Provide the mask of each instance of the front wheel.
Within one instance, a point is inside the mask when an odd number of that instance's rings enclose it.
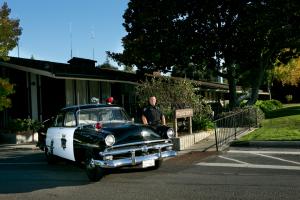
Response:
[[[86,157],[85,165],[86,169],[87,177],[88,175],[89,180],[94,182],[98,181],[102,178],[104,177],[105,173],[104,174],[104,169],[100,167],[95,165],[94,162],[93,157],[91,153],[88,153]]]

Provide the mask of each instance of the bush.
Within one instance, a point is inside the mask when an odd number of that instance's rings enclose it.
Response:
[[[195,94],[195,89],[191,82],[187,80],[183,79],[173,79],[166,77],[156,77],[149,80],[144,81],[141,85],[137,87],[138,103],[140,107],[144,107],[148,102],[148,98],[151,96],[156,96],[158,105],[166,117],[166,121],[170,121],[174,119],[174,110],[177,109],[192,108],[193,110],[194,116],[200,116],[201,119],[208,119],[212,116],[212,111],[211,106],[205,103],[204,99],[199,95]]]
[[[31,131],[35,132],[39,130],[39,129],[43,127],[42,122],[36,121],[38,120],[30,119],[15,119],[11,121],[10,121],[8,126],[9,130],[13,132],[24,131]]]
[[[287,103],[289,103],[293,100],[293,96],[291,95],[286,95],[285,97],[287,101]]]
[[[226,124],[227,127],[238,126],[249,126],[249,125],[253,126],[255,125],[260,126],[262,120],[265,119],[265,115],[263,111],[259,108],[254,106],[249,106],[241,108],[236,108],[236,109],[232,111],[226,112],[221,113],[220,118],[218,119],[225,118],[226,116],[227,119],[225,119],[218,121],[217,126],[224,126],[224,121],[229,121],[230,117],[232,122],[233,121],[235,122],[233,123],[226,123],[227,125]]]
[[[14,93],[14,85],[10,83],[8,79],[4,79],[0,78],[0,111],[2,111],[6,109],[11,107],[11,99],[8,98],[8,96]]]
[[[278,109],[283,107],[282,103],[280,101],[276,100],[269,100],[261,101],[263,100],[258,100],[257,102],[256,100],[255,106],[259,108],[265,113],[270,112],[270,111]]]
[[[203,117],[202,116],[198,114],[199,115],[193,116],[192,121],[192,127],[193,131],[206,130],[204,131],[211,129],[215,128],[214,127],[214,124],[209,118]]]

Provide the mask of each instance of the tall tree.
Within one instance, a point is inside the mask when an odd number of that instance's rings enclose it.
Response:
[[[134,72],[134,67],[132,66],[124,66],[124,67],[123,71],[128,72]]]
[[[171,16],[173,15],[173,10],[169,8],[176,6],[176,1],[169,0],[159,1],[161,0],[146,1],[132,0],[128,3],[128,7],[123,16],[125,20],[124,27],[129,34],[122,39],[125,50],[121,53],[109,53],[109,55],[117,61],[129,66],[133,65],[137,67],[138,70],[145,72],[151,72],[161,70],[159,71],[165,72],[169,71],[174,63],[175,58],[180,56],[176,55],[180,52],[178,48],[180,48],[176,37],[173,33],[176,32]],[[176,14],[177,10],[174,10],[174,14]]]
[[[19,19],[13,19],[9,18],[10,13],[11,11],[8,7],[7,3],[5,1],[4,3],[0,9],[0,59],[2,59],[7,60],[9,51],[16,47],[18,43],[19,37],[21,34],[22,29],[19,26]]]
[[[268,70],[272,69],[277,59],[282,63],[287,63],[291,58],[298,57],[300,50],[300,2],[296,0],[264,0],[262,1],[254,1],[246,4],[245,9],[240,13],[243,39],[247,42],[243,45],[247,45],[246,59],[240,60],[241,65],[245,68],[250,68],[247,75],[245,77],[247,81],[243,81],[250,83],[251,89],[249,104],[253,104],[257,98],[258,94],[258,89],[264,80],[264,76]]]
[[[105,62],[103,64],[96,66],[100,68],[104,68],[118,70],[118,68],[110,64],[108,57],[107,57]]]
[[[295,59],[290,60],[287,64],[280,64],[280,65],[275,67],[275,68],[272,72],[273,78],[279,81],[284,85],[298,86],[300,82],[300,57]]]
[[[5,1],[3,5],[0,9],[0,61],[3,60],[8,60],[8,55],[9,51],[13,49],[17,44],[19,39],[19,37],[21,34],[21,29],[19,26],[19,20],[17,19],[10,19],[9,16],[11,11],[8,7],[7,3]],[[8,80],[0,78],[0,111],[1,111],[11,106],[11,99],[7,98],[10,94],[14,93],[13,84],[10,84]]]
[[[11,100],[6,96],[10,96],[9,95],[14,93],[14,88],[13,90],[14,85],[10,84],[8,80],[6,79],[1,79],[0,77],[0,111],[1,111],[7,108],[11,107]]]
[[[250,89],[249,104],[253,104],[257,98],[259,88],[263,82],[266,71],[274,66],[275,59],[288,60],[298,54],[299,40],[299,29],[300,25],[299,14],[300,6],[298,0],[271,0],[247,1],[233,0],[229,1],[223,0],[161,0],[145,1],[131,0],[124,15],[125,21],[124,25],[128,33],[123,39],[124,53],[109,53],[112,58],[127,65],[134,65],[141,71],[167,71],[173,69],[185,71],[191,66],[199,70],[212,69],[215,74],[227,78],[230,91],[230,104],[233,108],[239,104],[235,85],[240,84],[246,89]]]

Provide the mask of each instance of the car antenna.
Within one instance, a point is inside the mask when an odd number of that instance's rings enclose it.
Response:
[[[77,102],[78,112],[77,110],[78,114],[78,126],[80,122],[80,111],[79,98],[79,91],[77,91]]]

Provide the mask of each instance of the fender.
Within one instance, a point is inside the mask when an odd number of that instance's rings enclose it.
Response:
[[[74,137],[74,133],[77,127],[50,127],[52,128],[48,128],[46,136],[46,146],[51,154],[70,160],[75,161],[74,150],[74,146],[73,141]]]

